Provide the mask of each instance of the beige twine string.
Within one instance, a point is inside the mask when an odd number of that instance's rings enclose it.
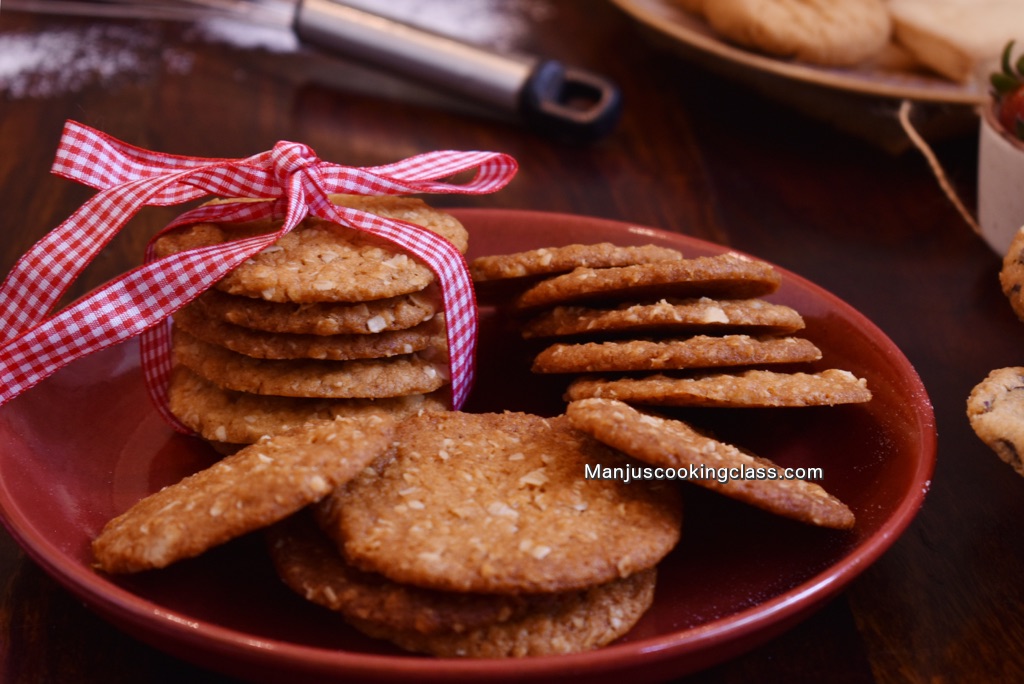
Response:
[[[981,229],[974,217],[963,204],[944,171],[941,164],[931,148],[914,127],[910,119],[912,104],[910,100],[903,100],[898,112],[898,118],[903,129],[912,142],[926,159],[944,193],[960,214],[965,221],[975,233],[981,235]]]

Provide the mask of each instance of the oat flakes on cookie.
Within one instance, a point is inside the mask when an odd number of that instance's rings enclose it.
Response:
[[[440,590],[491,593],[551,593],[588,588],[654,567],[678,542],[682,514],[677,487],[666,483],[585,479],[583,475],[586,463],[619,464],[625,457],[570,426],[564,416],[548,418],[518,413],[482,414],[440,412],[415,415],[401,423],[387,458],[318,505],[321,522],[351,564],[399,582]]]
[[[109,573],[129,573],[164,567],[179,560],[190,558],[248,532],[268,526],[323,498],[337,487],[352,478],[385,451],[392,438],[394,419],[377,415],[364,420],[340,418],[329,421],[317,421],[265,439],[139,501],[128,510],[107,523],[91,545],[98,567]]]
[[[821,351],[810,341],[794,337],[771,337],[757,338],[745,335],[709,336],[701,335],[688,338],[651,340],[635,340],[592,342],[576,344],[555,344],[541,351],[534,359],[532,370],[539,373],[595,373],[675,370],[731,366],[800,363],[821,359]]]
[[[432,286],[423,291],[401,296],[355,303],[324,302],[307,304],[269,302],[262,299],[229,295],[213,289],[203,293],[185,308],[194,310],[204,318],[271,333],[324,335],[355,334],[372,334],[411,328],[431,319],[441,310],[440,296]]]
[[[731,253],[721,255],[600,269],[579,268],[570,273],[547,279],[528,289],[516,300],[515,305],[520,311],[530,311],[547,307],[598,301],[655,301],[670,297],[711,297],[731,299],[757,297],[775,292],[781,282],[779,274],[767,263]]]
[[[481,256],[469,263],[471,276],[476,283],[498,280],[516,280],[524,278],[541,277],[570,272],[578,267],[599,268],[615,267],[660,261],[675,261],[684,257],[678,250],[655,245],[619,246],[608,242],[593,244],[575,244],[557,247],[548,247],[510,254]]]
[[[864,380],[847,371],[839,369],[828,369],[817,373],[781,373],[763,370],[751,370],[736,374],[716,373],[686,378],[657,375],[640,378],[627,378],[608,380],[582,377],[573,381],[566,394],[566,399],[570,401],[594,397],[616,399],[629,403],[670,406],[761,407],[787,407],[828,406],[866,402],[871,400],[871,392]]]
[[[410,651],[451,658],[518,658],[536,656],[563,655],[592,650],[608,644],[630,631],[653,603],[657,569],[651,568],[626,577],[579,591],[547,605],[541,604],[518,619],[454,633],[426,635],[416,631],[388,629],[364,620],[350,620],[351,624],[370,636],[386,639]]]
[[[178,328],[173,328],[172,347],[176,362],[187,367],[198,375],[225,389],[256,394],[292,397],[325,398],[354,398],[375,399],[433,392],[448,384],[446,364],[433,353],[416,353],[385,358],[344,361],[327,361],[304,359],[270,360],[258,359],[233,352],[223,347],[203,342]]]
[[[979,438],[1019,474],[1024,476],[1024,394],[1024,367],[1008,367],[994,370],[971,391],[967,403],[967,414],[972,428]]]
[[[297,427],[311,420],[328,420],[339,417],[357,418],[377,414],[401,418],[423,411],[447,411],[450,399],[444,390],[429,394],[416,394],[380,399],[324,399],[262,395],[226,390],[196,375],[184,366],[178,366],[173,370],[168,390],[170,411],[184,425],[209,442],[233,445],[248,445],[279,431]]]
[[[684,422],[644,413],[622,402],[608,399],[591,398],[572,402],[567,406],[567,414],[574,427],[639,460],[655,466],[688,469],[692,466],[718,469],[777,469],[776,463],[742,451],[737,447],[708,437]],[[817,526],[839,529],[851,529],[855,523],[855,517],[848,507],[817,484],[803,480],[740,478],[721,479],[713,478],[686,480],[775,514]]]
[[[237,353],[260,359],[317,359],[338,361],[383,358],[441,348],[445,343],[443,319],[439,316],[411,328],[368,334],[313,335],[307,334],[272,333],[252,329],[203,316],[195,310],[185,307],[173,315],[174,325],[201,341],[222,347]]]
[[[307,303],[326,302],[359,302],[394,297],[422,291],[435,280],[431,270],[385,240],[365,232],[310,217],[274,244],[248,260],[221,280],[215,287],[226,293],[277,302]],[[468,246],[468,233],[456,219],[448,214],[431,208],[419,199],[402,197],[361,197],[337,195],[332,197],[336,204],[419,225],[444,237],[464,253]],[[198,224],[177,229],[158,238],[155,244],[156,255],[160,257],[190,248],[221,243],[234,238],[265,233],[274,227],[271,221],[242,224]]]
[[[662,300],[652,304],[627,302],[606,309],[577,306],[558,306],[537,314],[522,325],[522,336],[527,339],[536,338],[580,336],[604,337],[651,334],[675,335],[700,332],[766,334],[791,334],[806,327],[802,316],[793,308],[759,299],[721,300],[703,297],[687,300]]]

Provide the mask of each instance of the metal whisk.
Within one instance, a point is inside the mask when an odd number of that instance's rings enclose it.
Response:
[[[376,14],[353,3],[334,0],[111,0],[96,3],[86,0],[4,0],[3,9],[100,17],[195,21],[219,16],[293,30],[301,41],[436,87],[475,102],[517,115],[525,124],[537,130],[564,139],[587,141],[602,137],[614,127],[622,108],[618,87],[600,75],[535,56],[502,54]]]

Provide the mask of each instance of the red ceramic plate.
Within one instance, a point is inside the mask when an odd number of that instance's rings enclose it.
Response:
[[[845,586],[896,540],[917,512],[928,487],[934,460],[936,435],[930,401],[909,362],[883,333],[848,305],[800,277],[783,271],[784,283],[773,299],[797,307],[807,320],[806,335],[824,351],[823,366],[842,367],[866,378],[875,395],[870,404],[829,408],[713,411],[691,414],[732,441],[786,465],[823,467],[823,486],[847,502],[857,515],[857,527],[849,532],[821,530],[776,518],[686,484],[687,512],[682,542],[663,564],[654,606],[629,635],[604,649],[585,654],[506,661],[434,659],[408,655],[357,634],[333,614],[295,596],[276,579],[258,534],[246,537],[165,570],[114,579],[92,571],[89,543],[105,522],[140,498],[215,459],[205,444],[170,432],[147,403],[135,344],[125,344],[75,362],[0,410],[0,511],[10,532],[44,569],[103,616],[137,638],[199,665],[261,682],[306,675],[317,681],[451,681],[556,680],[572,675],[594,680],[656,681],[691,672],[747,650],[794,624]],[[605,220],[530,212],[467,210],[456,212],[471,231],[472,256],[575,242],[655,243],[680,248],[689,256],[721,253],[721,247],[676,234]],[[500,319],[486,309],[482,313],[479,381],[466,410],[524,409],[544,414],[561,411],[559,380],[533,378],[515,336],[502,332]]]

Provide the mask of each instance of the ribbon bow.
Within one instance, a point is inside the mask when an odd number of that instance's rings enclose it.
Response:
[[[152,399],[163,417],[176,429],[188,432],[167,410],[167,383],[171,371],[168,316],[195,298],[236,267],[286,234],[309,214],[376,235],[412,253],[430,267],[439,281],[446,316],[453,408],[461,408],[472,385],[477,331],[475,299],[465,260],[454,244],[419,226],[332,204],[329,194],[394,195],[429,193],[483,194],[500,190],[518,170],[515,160],[504,154],[474,151],[435,151],[378,167],[350,167],[321,161],[306,145],[281,141],[272,150],[242,159],[208,159],[151,152],[123,142],[71,120],[65,126],[52,172],[100,190],[69,218],[34,245],[15,265],[0,287],[0,406],[74,360],[140,334],[143,370]],[[284,216],[283,224],[276,231],[184,251],[156,260],[151,240],[143,264],[98,288],[51,316],[52,309],[88,263],[143,206],[172,206],[212,195],[230,198],[261,198],[269,201],[210,203],[185,213],[163,230],[201,221],[237,222]],[[474,169],[474,178],[461,185],[441,180]]]

